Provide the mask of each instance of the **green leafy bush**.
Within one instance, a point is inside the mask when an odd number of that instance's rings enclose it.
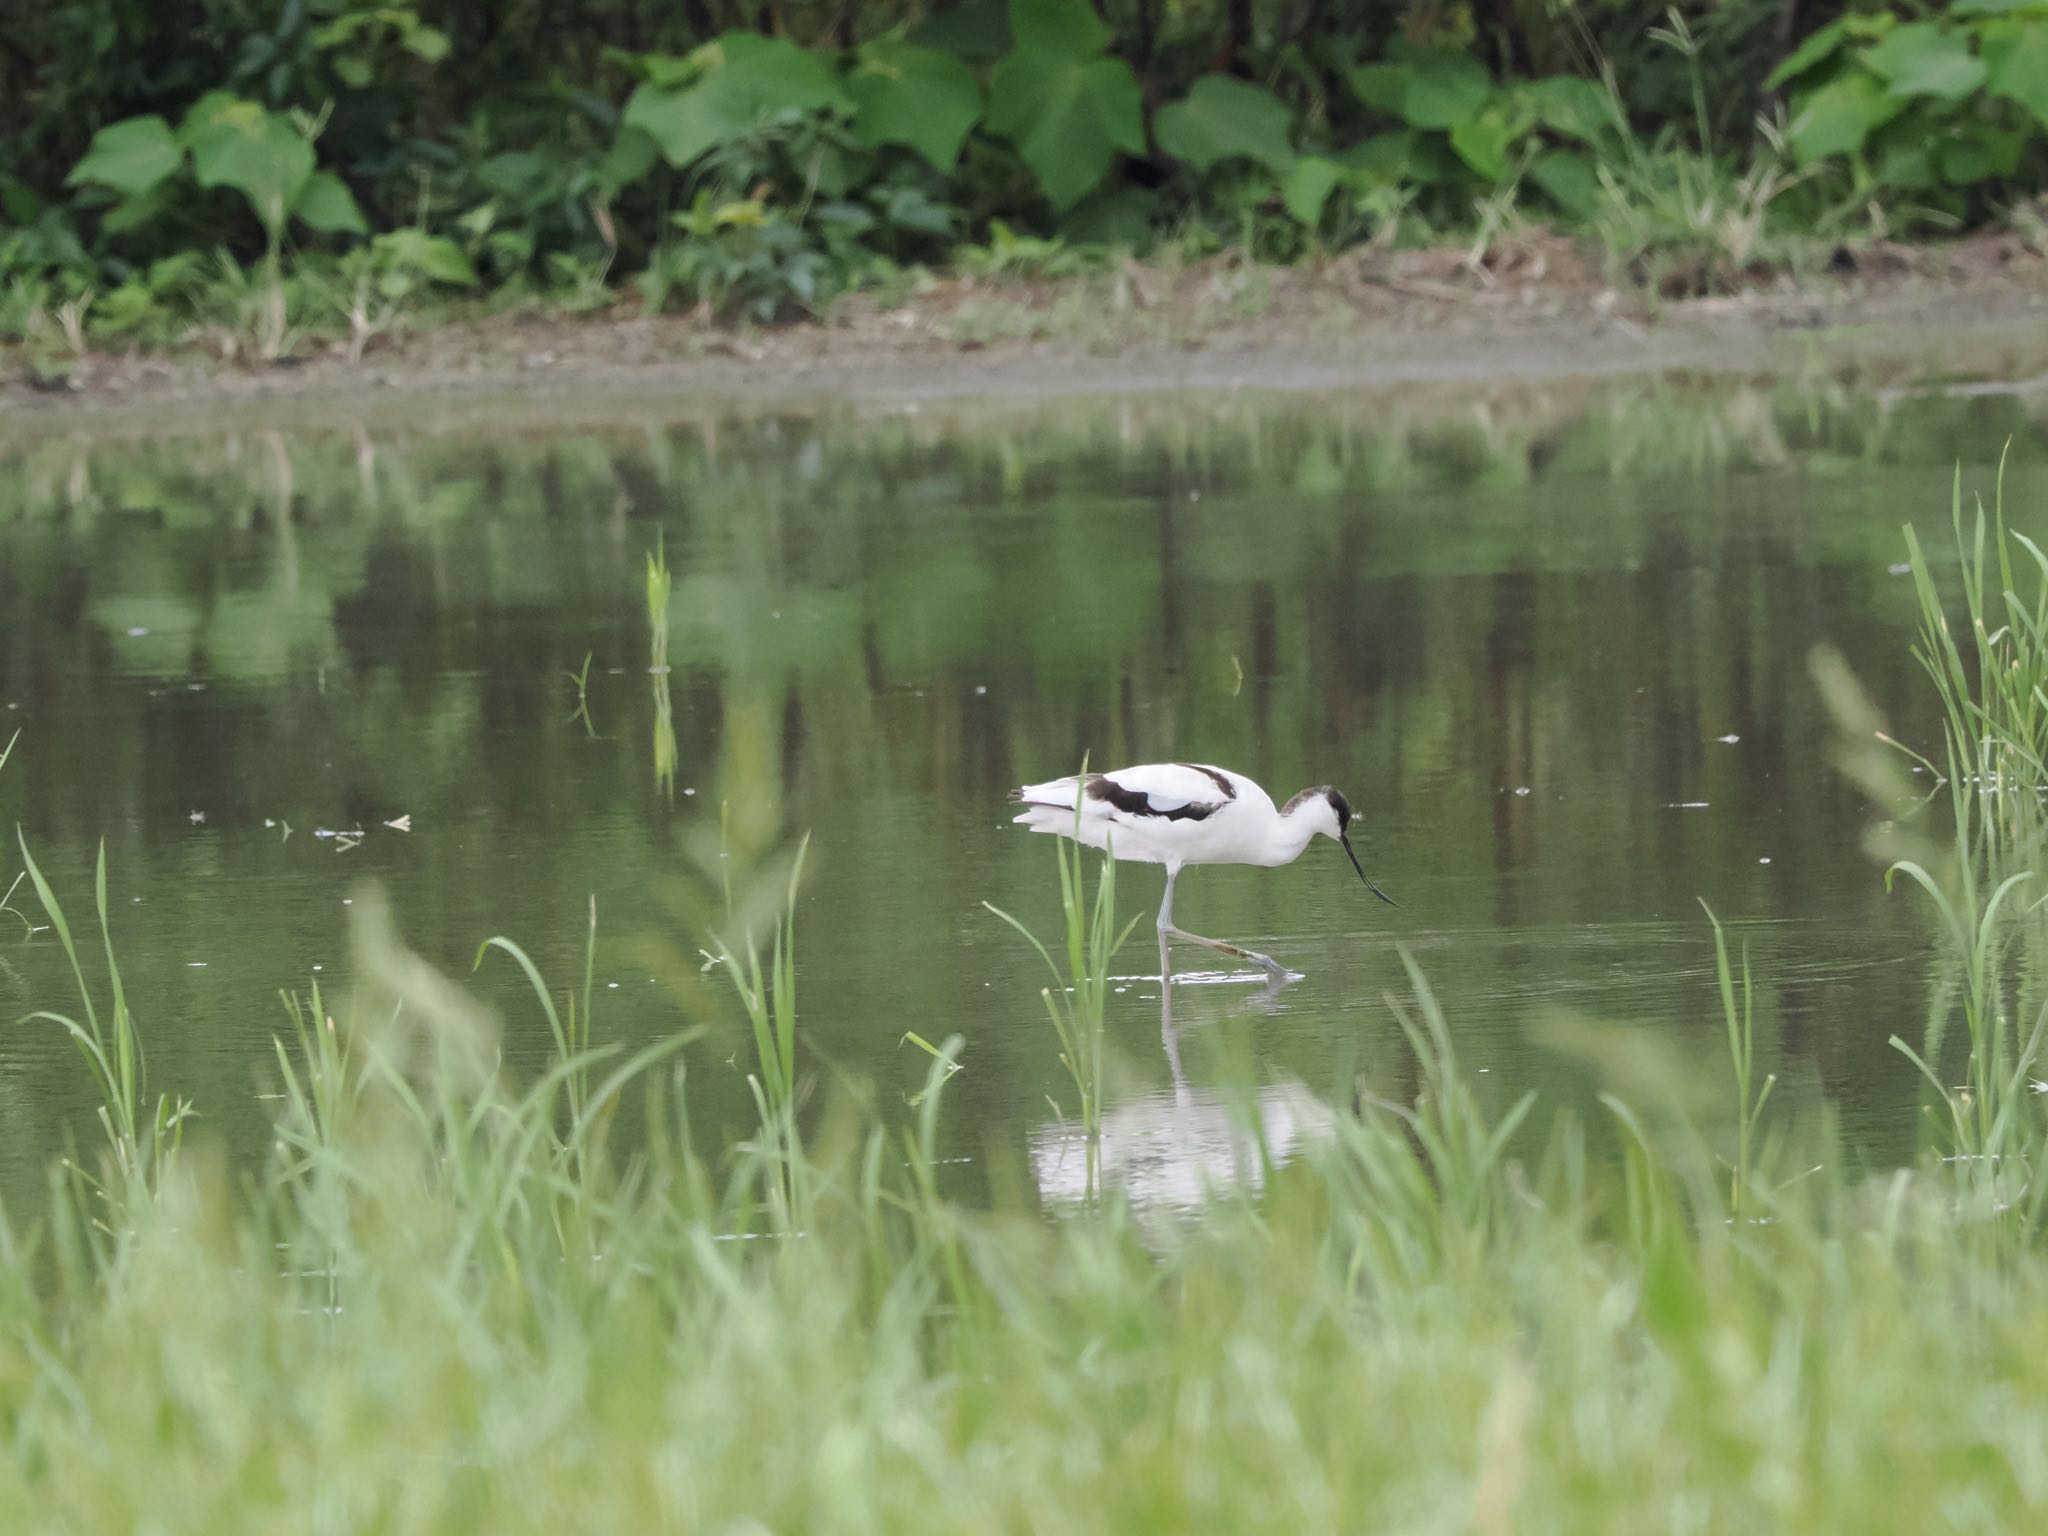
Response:
[[[1787,141],[1801,165],[1829,168],[1879,195],[1906,194],[1957,221],[1983,215],[2000,198],[2041,183],[2048,121],[2048,5],[2031,0],[1956,0],[1939,19],[1905,21],[1893,11],[1849,12],[1813,33],[1771,73],[1769,85],[1786,88],[1791,108]]]
[[[1571,7],[1339,0],[1316,6],[1013,0],[768,9],[720,0],[664,8],[591,0],[566,16],[522,0],[58,0],[10,25],[0,57],[0,279],[99,294],[108,325],[159,292],[173,308],[196,303],[171,274],[218,270],[214,252],[326,274],[347,290],[417,264],[352,254],[391,234],[447,243],[491,289],[602,302],[606,284],[637,276],[649,298],[762,317],[811,313],[844,289],[1010,238],[1145,247],[1162,231],[1276,260],[1357,241],[1470,236],[1519,213],[1591,233],[1623,262],[1650,250],[1709,251],[1723,274],[1809,239],[1984,222],[2048,183],[2048,0],[1802,6],[1810,36],[1780,38],[1781,0],[1581,0]]]
[[[290,219],[318,232],[364,234],[369,230],[354,196],[337,176],[317,170],[312,141],[301,121],[223,92],[212,92],[192,106],[175,132],[163,118],[152,114],[125,119],[100,130],[66,182],[102,193],[101,228],[115,236],[139,230],[169,216],[190,192],[228,188],[240,194],[274,247]]]

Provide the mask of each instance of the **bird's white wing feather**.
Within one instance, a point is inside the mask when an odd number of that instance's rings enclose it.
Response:
[[[1139,764],[1082,779],[1073,776],[1023,787],[1012,794],[1025,808],[1014,819],[1035,831],[1068,836],[1095,848],[1114,844],[1118,858],[1155,862],[1216,861],[1217,850],[1234,848],[1258,821],[1245,819],[1244,811],[1271,813],[1270,802],[1254,782],[1226,770],[1196,763]]]
[[[1232,776],[1223,770],[1193,763],[1153,763],[1114,770],[1104,776],[1124,790],[1144,795],[1155,813],[1165,814],[1191,805],[1220,807],[1237,798]]]

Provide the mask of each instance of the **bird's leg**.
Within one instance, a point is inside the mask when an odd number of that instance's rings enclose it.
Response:
[[[1156,921],[1158,935],[1162,996],[1170,992],[1172,981],[1168,951],[1168,935],[1173,931],[1172,918],[1172,902],[1179,866],[1171,864],[1166,866],[1164,893]]]
[[[1299,979],[1299,973],[1292,972],[1267,956],[1226,942],[1192,934],[1175,926],[1172,919],[1172,900],[1179,867],[1168,866],[1165,892],[1157,920],[1161,948],[1162,984],[1168,985],[1167,945],[1169,939],[1175,938],[1249,961],[1261,967],[1274,980]]]
[[[1300,979],[1299,973],[1291,971],[1268,956],[1227,942],[1196,935],[1170,926],[1162,932],[1162,942],[1169,937],[1198,945],[1248,961],[1259,966],[1275,981]]]

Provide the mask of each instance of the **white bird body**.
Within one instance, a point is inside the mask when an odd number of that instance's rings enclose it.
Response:
[[[1330,801],[1313,791],[1295,799],[1284,814],[1261,786],[1244,775],[1212,765],[1157,762],[1087,776],[1088,791],[1078,775],[1023,787],[1013,793],[1027,808],[1014,820],[1037,831],[1067,836],[1093,848],[1112,848],[1119,860],[1175,865],[1228,863],[1275,867],[1294,861],[1317,832],[1339,835]],[[1081,803],[1078,827],[1074,814],[1077,798]],[[1129,798],[1142,796],[1142,810]]]
[[[1035,831],[1065,836],[1088,846],[1109,850],[1120,860],[1163,864],[1168,874],[1158,920],[1164,976],[1166,939],[1176,937],[1255,961],[1275,976],[1290,974],[1266,956],[1179,930],[1172,922],[1172,901],[1179,870],[1190,864],[1244,864],[1272,867],[1292,863],[1318,833],[1340,841],[1367,886],[1383,900],[1392,902],[1364,873],[1345,833],[1353,812],[1343,796],[1327,785],[1305,789],[1279,808],[1258,784],[1240,773],[1208,764],[1178,762],[1139,765],[1110,772],[1071,776],[1021,787],[1010,794],[1025,807],[1013,820]]]

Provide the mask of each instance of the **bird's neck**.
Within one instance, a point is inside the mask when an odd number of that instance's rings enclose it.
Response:
[[[1314,835],[1314,830],[1307,817],[1295,813],[1278,816],[1268,835],[1262,863],[1269,866],[1286,865],[1298,858]]]

